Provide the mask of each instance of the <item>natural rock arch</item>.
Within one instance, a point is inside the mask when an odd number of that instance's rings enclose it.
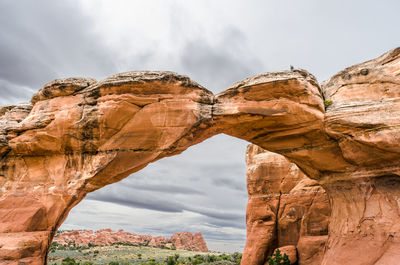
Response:
[[[216,96],[187,77],[168,72],[134,72],[119,74],[98,82],[92,79],[76,78],[56,80],[44,86],[32,99],[33,103],[0,108],[0,158],[0,258],[8,263],[44,264],[49,243],[71,208],[81,201],[87,193],[120,180],[161,158],[178,154],[190,146],[216,134],[223,133],[244,139],[266,149],[283,155],[296,164],[310,177],[316,180],[325,188],[331,201],[332,209],[328,244],[322,264],[346,264],[352,258],[340,255],[343,249],[364,249],[368,254],[351,264],[378,264],[388,258],[400,258],[399,250],[389,257],[385,254],[400,246],[398,216],[399,207],[397,199],[400,195],[399,134],[400,100],[400,48],[389,52],[374,60],[348,68],[326,82],[322,90],[313,76],[302,70],[268,73],[246,79]],[[332,102],[325,113],[324,97]]]

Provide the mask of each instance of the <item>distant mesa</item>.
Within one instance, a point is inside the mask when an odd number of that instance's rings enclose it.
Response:
[[[172,249],[174,248],[182,250],[208,252],[209,250],[201,232],[193,234],[189,232],[174,233],[169,239],[161,236],[154,237],[150,235],[139,235],[122,230],[114,231],[110,229],[102,229],[97,231],[87,230],[75,230],[58,232],[54,238],[53,242],[63,245],[68,245],[73,244],[77,246],[83,246],[96,245],[100,246],[111,245],[117,243],[125,243],[135,245],[141,245]]]

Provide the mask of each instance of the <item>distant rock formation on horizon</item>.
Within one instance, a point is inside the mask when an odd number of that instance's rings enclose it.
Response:
[[[203,237],[201,232],[193,234],[189,232],[174,233],[169,239],[161,236],[154,237],[150,235],[139,235],[122,230],[114,231],[110,229],[102,229],[97,231],[89,230],[81,230],[63,231],[56,234],[53,241],[59,244],[63,245],[72,243],[79,246],[88,246],[89,244],[98,245],[110,245],[116,243],[129,243],[135,245],[145,245],[157,247],[175,248],[177,249],[194,251],[209,252],[207,245]]]

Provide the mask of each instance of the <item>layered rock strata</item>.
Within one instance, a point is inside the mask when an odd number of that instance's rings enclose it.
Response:
[[[332,206],[332,218],[329,227],[329,238],[323,264],[347,264],[350,260],[355,264],[397,264],[400,258],[400,150],[400,47],[373,60],[347,68],[322,84],[325,98],[333,103],[327,108],[325,119],[325,132],[338,143],[344,159],[350,166],[344,171],[325,172],[318,180],[329,194]],[[354,255],[354,253],[363,253],[363,255]]]
[[[113,231],[110,229],[102,229],[97,231],[87,230],[64,231],[56,234],[53,241],[61,245],[67,245],[72,244],[80,246],[89,246],[89,244],[102,246],[117,243],[127,243],[135,245],[145,245],[157,247],[164,247],[195,251],[208,252],[208,249],[205,240],[200,232],[193,234],[189,232],[176,233],[171,236],[171,238],[167,238],[160,236],[154,237],[150,235],[141,235],[135,234],[121,230],[117,231]]]
[[[323,186],[331,201],[332,212],[326,250],[321,264],[386,264],[400,259],[399,220],[400,167],[399,163],[400,93],[400,47],[387,53],[376,59],[346,69],[323,84],[322,89],[314,77],[305,71],[301,70],[262,74],[242,81],[216,96],[188,78],[171,72],[132,72],[115,75],[100,82],[83,78],[57,80],[48,84],[33,97],[31,104],[4,107],[0,109],[0,257],[4,264],[45,264],[48,247],[57,229],[73,207],[83,199],[87,193],[120,180],[161,158],[177,154],[213,135],[223,133],[244,139],[265,149],[283,155],[298,166],[305,174]],[[362,250],[368,254],[354,257],[354,251]],[[324,100],[329,105],[325,111]]]
[[[267,258],[278,248],[289,255],[291,262],[301,265],[316,265],[321,263],[325,245],[328,238],[328,226],[331,209],[328,198],[323,188],[314,180],[308,178],[295,164],[290,162],[284,157],[275,153],[269,152],[255,145],[248,145],[246,157],[247,167],[247,187],[249,196],[246,213],[247,235],[246,245],[242,259],[242,264],[267,264]]]

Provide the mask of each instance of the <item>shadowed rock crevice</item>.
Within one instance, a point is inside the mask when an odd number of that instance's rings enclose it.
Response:
[[[321,184],[329,196],[332,206],[332,214],[326,251],[321,264],[344,264],[352,259],[342,253],[339,258],[336,253],[370,246],[370,255],[359,261],[353,259],[352,264],[370,264],[388,262],[387,251],[395,261],[400,252],[391,250],[398,245],[398,217],[378,218],[378,205],[398,212],[398,189],[385,189],[386,193],[381,192],[385,186],[378,181],[380,176],[399,175],[399,131],[400,125],[399,52],[397,48],[376,59],[348,68],[324,83],[321,88],[312,75],[303,70],[261,74],[239,82],[217,96],[186,77],[170,72],[131,72],[118,74],[99,82],[92,79],[78,78],[56,80],[44,86],[32,99],[31,103],[0,108],[0,221],[0,257],[10,263],[23,262],[30,264],[43,264],[51,238],[70,210],[90,192],[118,181],[164,157],[179,154],[189,147],[217,134],[223,133],[246,140],[265,149],[282,155],[294,163],[309,177]],[[374,224],[355,227],[365,217],[374,216]],[[278,209],[272,201],[258,202],[260,206],[271,203],[272,214]],[[383,246],[381,242],[387,234],[394,235]],[[377,192],[370,196],[367,187],[375,187]],[[367,205],[365,215],[360,215],[358,210]],[[332,101],[325,112],[324,99]],[[343,211],[344,205],[352,205],[350,210]],[[45,219],[35,227],[36,219]],[[365,200],[369,196],[374,199]]]

